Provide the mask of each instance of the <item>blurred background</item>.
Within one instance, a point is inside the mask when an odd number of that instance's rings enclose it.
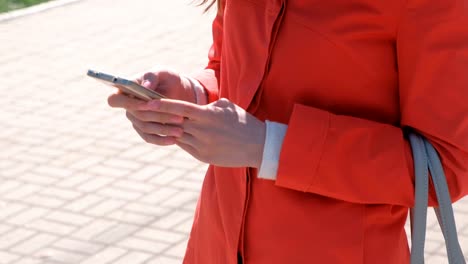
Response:
[[[181,263],[190,229],[198,195],[206,167],[175,147],[158,148],[144,143],[133,130],[123,111],[109,108],[106,101],[112,89],[87,77],[86,70],[93,69],[128,77],[155,67],[169,67],[187,74],[205,67],[211,39],[211,22],[215,12],[202,13],[204,9],[187,0],[57,0],[29,8],[0,14],[0,264],[30,264],[34,263],[67,264],[71,263],[100,264],[168,264]],[[426,249],[428,263],[446,263],[443,259],[445,252],[443,241],[433,216],[428,223],[428,239]],[[463,245],[468,249],[468,200],[456,204],[457,220]],[[22,1],[0,0],[0,12],[33,4],[40,1]]]
[[[49,1],[47,0],[0,0],[0,11],[1,13],[26,7],[39,4],[45,2]]]
[[[133,130],[123,111],[107,107],[107,96],[114,90],[85,76],[88,68],[129,77],[155,66],[167,66],[188,74],[205,67],[211,39],[210,31],[213,12],[206,14],[191,1],[171,1],[85,0],[81,1],[55,1],[10,13],[0,14],[0,257],[1,264],[56,263],[133,263],[181,263],[192,221],[197,198],[206,167],[174,147],[157,148],[144,143]],[[0,0],[0,11],[11,6],[11,1]]]

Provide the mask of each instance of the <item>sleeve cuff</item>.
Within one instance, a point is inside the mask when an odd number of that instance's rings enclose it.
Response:
[[[288,126],[283,124],[274,122],[266,121],[266,135],[264,147],[262,163],[260,169],[258,173],[258,177],[262,179],[276,180],[281,149]]]
[[[281,165],[278,170],[276,185],[282,187],[307,192],[315,182],[316,174],[324,152],[326,139],[329,133],[330,119],[330,113],[317,108],[296,104],[288,124],[288,131],[283,143],[280,158]]]

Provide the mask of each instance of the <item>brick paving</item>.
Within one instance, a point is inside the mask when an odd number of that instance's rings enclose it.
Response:
[[[184,252],[198,194],[206,167],[175,147],[157,148],[144,143],[131,128],[122,111],[107,107],[106,98],[111,90],[84,76],[88,68],[129,76],[157,65],[166,65],[188,74],[204,66],[210,41],[210,25],[213,14],[204,14],[188,1],[166,1],[84,0],[76,3],[0,23],[0,189],[0,264],[105,264],[109,263],[156,264],[180,263]],[[428,263],[444,263],[445,248],[434,217],[430,217],[426,250]],[[468,256],[468,198],[456,204],[456,215],[463,248]]]

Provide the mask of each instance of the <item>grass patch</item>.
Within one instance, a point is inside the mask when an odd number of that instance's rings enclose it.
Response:
[[[50,0],[0,0],[0,13],[7,12],[13,10],[22,8],[30,6],[49,1]]]

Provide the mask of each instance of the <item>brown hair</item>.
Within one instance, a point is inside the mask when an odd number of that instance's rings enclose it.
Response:
[[[205,5],[206,3],[206,8],[204,10],[206,13],[217,1],[218,3],[218,9],[219,7],[219,2],[221,1],[213,0],[202,0],[197,4],[200,6]]]

